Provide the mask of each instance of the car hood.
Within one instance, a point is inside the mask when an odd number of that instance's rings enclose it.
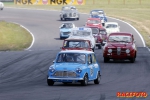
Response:
[[[84,64],[76,63],[57,63],[55,66],[55,70],[76,70],[76,68],[80,68],[84,66]]]
[[[59,30],[62,32],[66,32],[71,31],[71,28],[63,28]]]
[[[127,48],[131,46],[133,44],[131,43],[119,42],[107,42],[107,45],[105,46],[112,48],[122,47],[120,48],[124,47]]]

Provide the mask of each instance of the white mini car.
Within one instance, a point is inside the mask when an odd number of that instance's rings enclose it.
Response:
[[[3,10],[4,9],[4,5],[1,1],[0,3],[0,10]]]
[[[105,28],[108,36],[110,33],[116,32],[120,32],[120,27],[117,22],[106,22],[105,24]]]
[[[73,28],[69,37],[69,38],[80,39],[86,39],[91,41],[92,46],[91,46],[93,51],[94,51],[95,47],[96,42],[95,44],[95,38],[93,37],[92,30],[91,28],[80,27],[76,27],[74,28]]]

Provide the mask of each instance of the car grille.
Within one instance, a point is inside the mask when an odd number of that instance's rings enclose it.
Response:
[[[76,13],[69,13],[69,17],[75,17],[76,15]]]
[[[112,48],[112,53],[115,55],[124,55],[126,53],[126,49],[122,48],[117,49],[119,48],[114,48],[113,50]]]
[[[67,35],[71,33],[69,32],[63,32],[63,35]]]
[[[75,72],[67,71],[58,71],[54,73],[54,76],[57,77],[76,77],[76,73]]]

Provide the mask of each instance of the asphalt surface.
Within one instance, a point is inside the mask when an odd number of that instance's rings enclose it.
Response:
[[[150,97],[144,98],[117,98],[116,95],[117,92],[139,92],[144,91],[150,94],[150,60],[149,62],[150,57],[150,53],[148,49],[144,47],[141,38],[137,34],[135,30],[126,24],[120,21],[108,18],[108,21],[117,21],[121,27],[121,31],[126,32],[132,32],[135,36],[138,53],[137,51],[137,57],[135,63],[131,63],[127,61],[114,61],[116,62],[111,61],[108,63],[103,63],[102,50],[95,49],[97,59],[100,64],[102,77],[100,85],[95,85],[94,82],[90,82],[87,86],[81,86],[77,83],[73,84],[65,85],[61,83],[55,83],[54,86],[47,86],[46,79],[48,69],[52,62],[55,58],[56,54],[60,51],[60,47],[62,44],[62,40],[59,40],[59,31],[58,27],[61,25],[61,21],[59,19],[59,12],[57,11],[30,10],[20,9],[6,8],[2,11],[0,11],[0,20],[5,20],[18,23],[24,26],[30,30],[34,35],[35,41],[33,45],[29,50],[21,51],[14,51],[8,52],[0,51],[0,100],[150,100]],[[76,26],[84,26],[85,22],[89,15],[83,14],[79,21],[73,21]]]

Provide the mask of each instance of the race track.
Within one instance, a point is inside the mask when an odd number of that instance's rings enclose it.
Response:
[[[0,100],[150,100],[150,97],[144,98],[117,98],[116,95],[117,92],[138,92],[142,91],[146,92],[150,95],[150,53],[146,47],[145,48],[142,40],[135,30],[127,24],[115,19],[109,18],[108,21],[114,21],[118,22],[121,28],[121,31],[126,32],[132,32],[136,40],[136,44],[138,48],[137,57],[135,63],[131,63],[127,61],[123,62],[124,61],[118,61],[114,62],[110,61],[109,63],[103,63],[102,50],[96,49],[95,53],[100,64],[101,68],[102,79],[100,84],[96,85],[91,81],[88,86],[84,87],[77,83],[73,84],[65,85],[61,83],[55,83],[53,87],[47,86],[46,79],[48,69],[55,57],[57,53],[62,45],[63,40],[59,40],[59,31],[58,27],[61,25],[61,21],[59,19],[59,12],[57,11],[32,10],[23,9],[6,8],[2,11],[0,11],[0,20],[4,20],[21,24],[31,31],[33,34],[35,39],[34,43],[30,49],[23,51],[13,51],[9,52],[0,51]],[[85,14],[81,14],[81,17],[79,21],[73,21],[76,26],[83,26],[89,16]]]

